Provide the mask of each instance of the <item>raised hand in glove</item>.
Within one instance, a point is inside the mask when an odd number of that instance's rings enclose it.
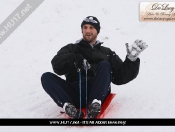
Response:
[[[84,59],[82,55],[81,54],[77,54],[74,58],[74,64],[77,69],[81,69],[84,68],[83,62],[84,64]]]
[[[146,45],[146,43],[141,40],[135,40],[135,42],[131,45],[130,46],[127,42],[126,45],[127,52],[127,56],[131,61],[135,61],[138,57],[140,53],[148,47],[148,45]]]

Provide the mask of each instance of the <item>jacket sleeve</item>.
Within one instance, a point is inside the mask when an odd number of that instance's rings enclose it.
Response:
[[[116,53],[111,51],[111,56],[112,56],[110,60],[110,62],[112,70],[112,83],[118,85],[126,84],[127,83],[136,78],[139,72],[140,60],[138,57],[136,60],[137,61],[130,61],[127,57],[127,55],[125,60],[124,62],[120,59],[118,55],[114,54]]]
[[[74,64],[73,60],[75,56],[75,55],[73,52],[72,54],[68,47],[68,45],[65,46],[58,51],[56,55],[55,55],[51,61],[52,67],[54,72],[58,74],[59,75],[63,75],[67,73],[72,69],[75,68],[73,62]]]

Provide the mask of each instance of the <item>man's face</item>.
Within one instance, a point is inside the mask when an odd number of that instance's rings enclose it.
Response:
[[[82,28],[83,39],[91,44],[95,44],[97,36],[97,30],[94,28],[95,27],[89,24],[85,24]]]

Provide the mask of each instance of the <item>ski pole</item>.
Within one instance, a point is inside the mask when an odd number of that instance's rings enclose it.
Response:
[[[86,73],[86,117],[87,119],[87,114],[88,109],[87,106],[88,108],[87,104],[88,106],[87,101],[87,92],[88,92],[87,88],[88,90],[87,85],[87,66],[85,67]]]
[[[78,69],[79,75],[79,88],[80,100],[80,108],[79,119],[81,116],[81,69]]]
[[[86,62],[88,61],[84,59],[84,66],[86,73],[86,78],[85,76],[86,82],[85,80],[86,86],[86,117],[87,119],[87,115],[88,111],[87,113],[88,109],[88,105],[87,101],[88,99],[87,98],[88,94],[87,96],[88,91],[87,82],[87,71],[90,67],[90,65]]]

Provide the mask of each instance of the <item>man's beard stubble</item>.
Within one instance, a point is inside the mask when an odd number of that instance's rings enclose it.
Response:
[[[93,36],[89,39],[87,38],[89,37],[83,34],[83,39],[89,43],[93,42],[95,39],[96,41],[97,35],[91,35]]]

